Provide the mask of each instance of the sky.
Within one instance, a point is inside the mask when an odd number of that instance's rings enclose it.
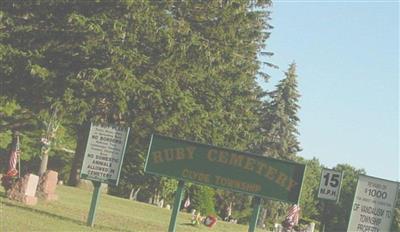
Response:
[[[294,60],[297,65],[298,83],[301,96],[299,104],[301,108],[298,114],[300,118],[299,129],[299,140],[303,149],[299,156],[309,159],[316,157],[326,168],[332,168],[338,164],[346,163],[358,169],[363,168],[368,175],[395,181],[399,181],[400,172],[399,164],[399,1],[274,1],[270,23],[275,27],[271,30],[271,36],[266,42],[266,51],[275,52],[267,61],[279,66],[279,71],[266,67],[262,69],[272,76],[268,83],[261,83],[264,89],[271,90],[284,75],[283,73]]]

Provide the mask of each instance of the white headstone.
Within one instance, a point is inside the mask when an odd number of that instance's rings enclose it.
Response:
[[[38,184],[39,180],[39,176],[32,174],[30,174],[28,178],[27,185],[25,193],[25,195],[34,197],[36,193],[36,191]]]

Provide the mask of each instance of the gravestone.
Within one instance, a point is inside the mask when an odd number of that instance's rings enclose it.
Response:
[[[9,199],[21,202],[27,205],[36,205],[37,201],[37,197],[35,197],[35,195],[39,179],[40,178],[36,175],[32,174],[26,174],[23,178],[19,179],[7,192],[7,196]]]
[[[56,185],[57,187],[58,177],[58,173],[54,171],[50,170],[47,170],[40,178],[36,196],[47,201],[51,201],[59,199],[58,198],[58,197],[55,193]]]

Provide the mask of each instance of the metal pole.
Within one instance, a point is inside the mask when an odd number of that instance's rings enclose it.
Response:
[[[320,199],[322,206],[322,213],[321,222],[319,230],[320,232],[324,232],[325,230],[325,225],[326,209],[326,204],[324,200]]]
[[[95,218],[97,205],[99,200],[101,182],[97,181],[92,181],[93,185],[94,185],[94,189],[93,191],[91,204],[88,216],[87,225],[91,227],[93,227]]]
[[[17,150],[18,154],[17,152],[18,156],[18,178],[22,177],[21,176],[21,161],[20,163],[21,151],[19,137],[19,135],[17,135],[17,136],[18,152]]]
[[[255,205],[253,211],[249,226],[249,228],[248,232],[254,232],[256,228],[258,218],[261,206],[261,198],[259,197],[254,197],[254,201]]]
[[[181,202],[183,197],[184,189],[184,185],[185,185],[184,181],[180,180],[178,184],[177,191],[176,189],[174,204],[169,226],[168,232],[175,232],[176,228],[176,220],[181,204]]]

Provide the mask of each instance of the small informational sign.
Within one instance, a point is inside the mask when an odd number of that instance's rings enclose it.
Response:
[[[119,180],[120,171],[122,164],[129,132],[129,128],[125,128],[114,126],[95,125],[91,124],[89,135],[82,167],[81,178],[97,181],[108,184],[117,185]]]
[[[391,181],[368,176],[360,175],[359,177],[355,195],[347,231],[362,231],[385,232],[391,231],[390,227],[392,222],[396,198],[399,187],[399,183]]]
[[[343,177],[343,173],[342,172],[330,169],[322,169],[321,178],[319,187],[318,192],[318,198],[323,199],[329,200],[338,201],[340,193],[341,186],[341,182]]]
[[[297,204],[299,199],[305,169],[305,165],[293,162],[280,160],[248,153],[233,150],[199,143],[176,139],[159,135],[153,135],[145,165],[145,172],[153,174],[175,178],[179,180],[193,182],[253,195],[287,202]]]

